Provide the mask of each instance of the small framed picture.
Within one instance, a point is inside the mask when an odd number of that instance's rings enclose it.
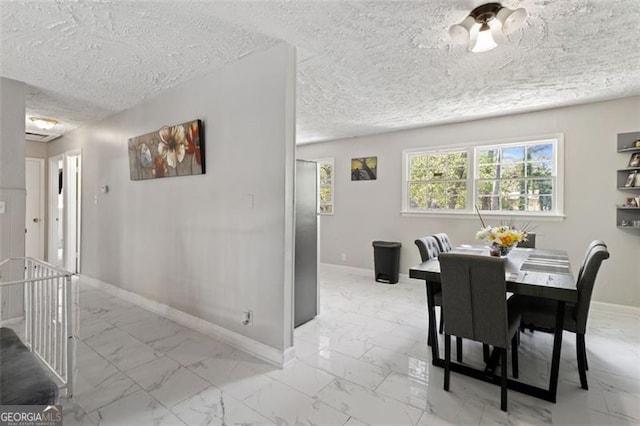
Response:
[[[640,148],[640,139],[636,140],[634,143],[634,147],[639,148]]]
[[[635,153],[631,155],[629,162],[628,167],[640,167],[640,153]]]
[[[624,186],[627,187],[634,187],[636,182],[635,183],[636,179],[637,172],[635,171],[631,173],[630,173]]]

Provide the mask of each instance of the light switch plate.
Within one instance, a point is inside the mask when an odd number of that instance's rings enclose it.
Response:
[[[0,201],[0,214],[5,214],[6,206],[6,202],[4,201]]]

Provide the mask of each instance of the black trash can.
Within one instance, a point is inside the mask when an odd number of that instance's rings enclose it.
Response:
[[[400,253],[401,243],[397,242],[375,241],[372,244],[374,248],[375,281],[385,283],[394,284],[398,282],[399,274]]]

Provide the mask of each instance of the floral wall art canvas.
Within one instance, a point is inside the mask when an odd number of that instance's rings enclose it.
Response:
[[[177,176],[205,174],[204,153],[204,132],[202,120],[195,120],[187,123],[163,127],[157,131],[129,139],[128,144],[130,175],[131,180],[138,180]]]

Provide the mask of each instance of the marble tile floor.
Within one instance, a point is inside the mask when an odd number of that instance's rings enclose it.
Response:
[[[281,370],[218,341],[170,321],[79,282],[79,340],[77,344],[76,394],[72,400],[64,400],[64,425],[221,425],[244,424],[312,425],[409,424],[413,425],[504,424],[562,424],[599,425],[640,424],[640,318],[592,310],[587,337],[589,392],[579,388],[574,335],[566,332],[563,346],[557,404],[553,404],[514,392],[509,392],[509,413],[500,411],[500,388],[452,373],[450,392],[443,392],[443,370],[429,364],[430,353],[426,345],[426,317],[424,284],[406,279],[395,285],[375,283],[370,276],[323,265],[321,272],[321,315],[295,330],[296,360]],[[520,379],[539,384],[547,383],[552,340],[549,334],[525,332],[520,339]],[[464,341],[465,362],[479,365],[482,357],[480,344]]]

